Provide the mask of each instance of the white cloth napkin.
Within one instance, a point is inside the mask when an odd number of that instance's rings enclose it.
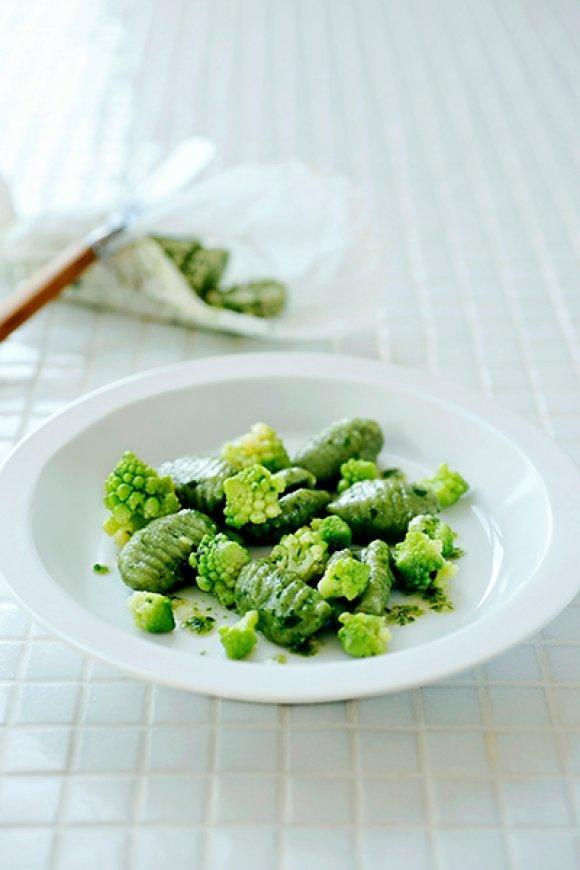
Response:
[[[346,178],[319,174],[297,162],[269,165],[239,165],[196,183],[134,229],[127,245],[90,269],[65,295],[71,300],[171,321],[235,333],[283,339],[317,339],[347,332],[374,318],[383,279],[375,236],[366,205]],[[281,316],[267,320],[210,307],[195,295],[180,273],[147,234],[195,236],[208,246],[221,246],[231,251],[223,284],[270,277],[287,283],[289,291],[288,306]],[[44,215],[34,219],[15,219],[5,190],[0,189],[0,222],[5,224],[0,240],[0,255],[5,275],[11,283],[36,268],[70,241],[100,222],[101,214]]]

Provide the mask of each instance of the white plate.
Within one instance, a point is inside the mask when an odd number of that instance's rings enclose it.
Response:
[[[577,540],[580,525],[580,471],[547,437],[487,401],[452,389],[420,373],[353,358],[304,354],[257,354],[211,358],[157,370],[119,382],[81,399],[43,425],[13,450],[0,470],[0,567],[16,596],[37,619],[69,642],[138,676],[203,693],[248,700],[279,702],[307,702],[358,697],[424,684],[474,666],[537,631],[569,602],[579,588]],[[290,657],[286,666],[271,661],[280,650],[262,639],[252,660],[232,663],[223,657],[216,634],[204,639],[181,632],[155,638],[135,630],[123,602],[128,593],[116,574],[94,575],[94,561],[113,558],[111,547],[99,530],[105,513],[101,504],[101,483],[124,449],[131,448],[153,464],[184,453],[210,451],[257,420],[270,421],[293,446],[334,419],[353,415],[370,416],[383,424],[387,441],[383,459],[419,475],[445,460],[462,472],[472,485],[471,495],[448,512],[467,552],[454,583],[455,612],[426,615],[411,625],[394,629],[391,653],[371,659],[350,660],[331,638],[315,658]]]

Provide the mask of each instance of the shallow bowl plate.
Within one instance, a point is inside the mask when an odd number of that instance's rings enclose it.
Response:
[[[477,665],[537,631],[570,601],[580,587],[576,541],[580,524],[580,470],[549,438],[486,400],[453,389],[421,373],[358,359],[325,355],[281,353],[210,358],[156,370],[118,382],[76,401],[21,442],[0,468],[0,568],[15,595],[34,617],[67,641],[138,676],[198,692],[238,699],[277,702],[310,702],[366,696],[428,683]],[[157,638],[135,630],[124,603],[128,593],[115,571],[97,576],[91,569],[96,560],[114,564],[114,550],[100,530],[104,515],[100,497],[104,479],[124,449],[132,449],[152,464],[187,453],[215,451],[222,442],[243,432],[256,420],[265,420],[278,429],[292,448],[334,419],[352,415],[376,418],[384,428],[386,441],[383,463],[400,466],[418,478],[444,461],[461,471],[471,484],[471,494],[447,513],[467,552],[453,586],[454,612],[429,613],[410,625],[394,628],[390,654],[366,660],[349,660],[330,636],[314,658],[290,655],[283,666],[274,659],[282,650],[262,639],[250,661],[232,662],[223,657],[217,634],[200,638],[183,631]],[[197,592],[202,610],[212,605]]]

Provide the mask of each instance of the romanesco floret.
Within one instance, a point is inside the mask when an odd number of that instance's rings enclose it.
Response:
[[[353,458],[342,464],[340,468],[341,478],[338,484],[338,492],[341,493],[357,482],[364,480],[369,480],[376,479],[380,476],[380,472],[375,462],[362,459],[357,459]]]
[[[324,599],[339,597],[343,597],[350,601],[361,595],[368,583],[370,572],[369,566],[359,561],[346,549],[335,553],[329,561],[324,574],[316,587]]]
[[[458,570],[457,566],[451,562],[446,561],[443,567],[438,571],[436,576],[423,594],[423,598],[427,601],[431,610],[438,611],[446,611],[453,610],[454,606],[449,596],[449,585],[450,581],[456,574]]]
[[[377,616],[361,612],[353,614],[345,611],[338,617],[343,626],[338,632],[338,638],[345,652],[354,657],[365,657],[379,655],[385,653],[392,634],[386,626],[386,618],[382,616]]]
[[[409,524],[409,531],[421,531],[431,539],[441,541],[442,547],[441,555],[444,559],[457,558],[463,555],[463,551],[455,546],[454,542],[457,534],[447,523],[438,517],[433,515],[424,514],[416,517]]]
[[[241,659],[245,657],[252,651],[258,640],[257,634],[255,628],[257,624],[259,615],[257,610],[250,610],[234,625],[227,625],[221,626],[218,630],[221,642],[228,657],[232,659]]]
[[[175,623],[171,600],[166,596],[156,593],[141,591],[135,591],[127,601],[127,606],[131,610],[136,626],[145,631],[153,633],[166,633],[172,631],[175,627]]]
[[[104,487],[104,505],[112,512],[103,527],[108,534],[114,535],[117,543],[121,546],[125,544],[133,532],[146,525],[149,521],[179,511],[180,505],[174,491],[174,484],[170,477],[160,477],[156,470],[142,461],[132,452],[126,451],[111,474],[106,479]]]
[[[436,497],[442,509],[450,506],[457,502],[463,494],[467,492],[469,488],[468,484],[461,475],[457,472],[450,470],[447,464],[443,463],[438,468],[436,473],[430,478],[426,478],[418,482],[417,485],[426,489],[433,493]]]
[[[395,565],[406,590],[410,592],[424,592],[435,579],[438,572],[445,566],[445,560],[442,555],[442,541],[432,539],[422,532],[415,530],[410,530],[403,541],[397,544],[392,551]]]
[[[308,582],[314,578],[323,574],[328,558],[328,546],[318,532],[308,527],[301,527],[294,532],[283,536],[280,541],[271,551],[270,560],[276,567],[294,572],[303,581]]]
[[[352,539],[352,533],[350,528],[344,520],[337,516],[329,516],[323,519],[317,518],[312,521],[311,526],[328,545],[330,551],[346,548],[350,546]]]
[[[260,525],[279,515],[281,511],[279,504],[279,496],[284,486],[283,482],[275,478],[268,469],[261,465],[255,464],[244,469],[232,477],[227,479],[223,484],[226,500],[224,511],[227,524],[239,528],[249,523]]]
[[[225,534],[220,533],[215,536],[207,535],[201,541],[194,559],[196,564],[191,567],[197,567],[197,584],[201,590],[215,594],[222,606],[231,607],[234,602],[234,589],[237,578],[241,570],[250,560],[250,556],[246,548],[231,539]]]
[[[290,461],[283,443],[273,428],[264,423],[259,422],[252,425],[249,432],[237,439],[224,445],[221,451],[221,458],[230,463],[235,469],[240,469],[257,464],[261,465],[274,472],[290,466]]]

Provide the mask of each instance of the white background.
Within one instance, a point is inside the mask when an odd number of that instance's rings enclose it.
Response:
[[[223,165],[247,159],[300,158],[324,170],[349,174],[364,188],[384,240],[388,276],[380,320],[373,329],[347,338],[329,348],[424,368],[489,395],[538,424],[580,461],[580,350],[578,118],[580,69],[578,5],[572,0],[212,0],[0,0],[0,172],[10,179],[21,211],[102,205],[148,169],[173,143],[195,131],[217,140]],[[392,868],[569,870],[578,866],[577,835],[580,812],[580,606],[573,605],[539,636],[486,666],[434,687],[356,703],[276,708],[212,701],[128,680],[121,673],[86,659],[39,631],[5,596],[0,602],[0,862],[1,870],[236,867],[332,870]],[[55,304],[0,347],[0,452],[75,396],[126,374],[194,356],[269,347],[266,343],[201,334]]]

